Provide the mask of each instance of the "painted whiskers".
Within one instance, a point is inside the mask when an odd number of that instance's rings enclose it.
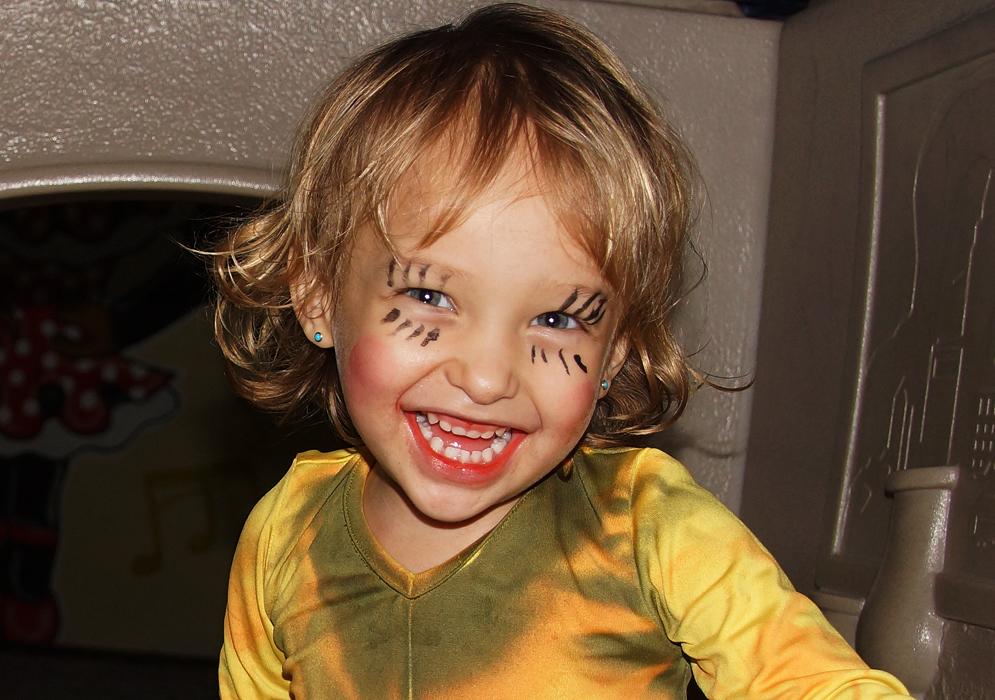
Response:
[[[423,347],[438,339],[440,334],[439,326],[425,333],[425,327],[422,323],[404,338],[409,341],[419,337],[425,334],[420,344]],[[385,316],[381,321],[382,324],[388,324],[396,322],[400,317],[401,313],[399,309],[393,308]],[[413,325],[412,321],[408,319],[404,319],[394,329],[393,334],[395,335],[409,328]]]
[[[420,324],[405,336],[405,340],[409,341],[421,337],[420,347],[424,347],[434,341],[438,340],[441,331],[438,326],[426,332],[426,325]],[[395,272],[399,272],[399,263],[392,258],[387,269],[387,287],[395,288]],[[380,321],[384,324],[391,324],[400,320],[401,312],[398,308],[393,308]],[[408,262],[400,273],[400,281],[410,285],[414,284],[411,276],[412,263]],[[410,328],[415,324],[409,319],[401,319],[399,324],[394,328],[393,334],[396,335]],[[417,280],[419,285],[424,285],[430,264],[425,264],[417,272]],[[450,276],[446,275],[441,278],[442,287]]]

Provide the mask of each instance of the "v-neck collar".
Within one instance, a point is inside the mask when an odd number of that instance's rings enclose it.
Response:
[[[344,504],[345,522],[353,542],[360,554],[374,573],[390,587],[406,598],[414,599],[438,587],[478,556],[483,547],[517,511],[523,501],[528,499],[529,493],[525,493],[502,520],[485,536],[446,562],[420,573],[413,573],[394,560],[376,539],[366,521],[363,511],[363,489],[371,468],[363,456],[359,456],[352,468],[345,485]]]

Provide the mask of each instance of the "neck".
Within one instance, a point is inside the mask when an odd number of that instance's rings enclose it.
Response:
[[[364,488],[363,497],[364,516],[373,535],[389,556],[411,573],[418,574],[444,563],[460,553],[488,534],[515,505],[517,498],[501,504],[469,520],[456,523],[441,522],[427,517],[418,511],[396,483],[375,464],[371,469]]]

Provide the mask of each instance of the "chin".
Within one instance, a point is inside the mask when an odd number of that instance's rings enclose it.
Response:
[[[411,502],[423,517],[436,522],[451,525],[457,525],[467,523],[486,516],[495,511],[508,510],[518,498],[517,494],[510,497],[497,499],[493,502],[468,499],[448,499],[444,502],[425,500],[421,502]]]

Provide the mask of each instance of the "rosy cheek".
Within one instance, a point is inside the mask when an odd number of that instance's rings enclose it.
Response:
[[[351,348],[346,362],[342,379],[347,395],[356,396],[377,396],[380,390],[390,385],[393,374],[391,370],[396,360],[395,355],[388,339],[371,335],[364,335],[358,339]]]
[[[571,400],[576,403],[578,410],[587,410],[593,405],[596,394],[595,386],[590,381],[583,381],[576,384],[570,393]]]
[[[566,391],[561,392],[557,401],[556,409],[561,425],[572,433],[580,434],[587,426],[595,404],[596,396],[596,388],[589,382],[584,381],[576,384]]]

